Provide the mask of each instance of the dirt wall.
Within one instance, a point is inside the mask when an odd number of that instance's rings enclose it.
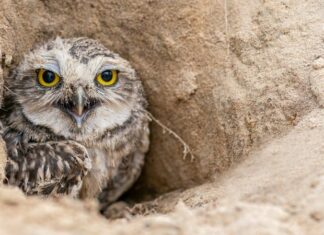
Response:
[[[0,15],[0,47],[2,52],[17,63],[21,57],[32,45],[59,35],[64,37],[87,36],[98,39],[131,62],[144,82],[153,115],[180,135],[191,147],[195,156],[194,162],[182,160],[182,147],[173,137],[163,133],[158,125],[152,124],[152,143],[144,172],[135,192],[163,192],[179,188],[188,187],[204,181],[216,173],[225,170],[234,162],[244,157],[251,149],[268,138],[288,129],[297,123],[302,116],[317,105],[319,101],[311,87],[310,78],[314,69],[312,65],[323,53],[323,35],[322,28],[323,2],[316,0],[306,1],[233,1],[191,0],[163,1],[153,0],[137,1],[103,0],[89,1],[81,0],[75,1],[1,0]]]
[[[25,52],[35,44],[59,35],[64,37],[87,36],[96,38],[131,62],[144,82],[153,115],[177,133],[189,144],[195,156],[194,161],[182,159],[182,146],[171,136],[164,134],[156,123],[152,123],[152,143],[143,174],[131,196],[153,195],[176,189],[149,202],[138,204],[133,208],[137,216],[108,222],[97,214],[95,201],[80,202],[66,198],[51,199],[27,198],[17,190],[0,186],[0,234],[92,234],[99,233],[118,234],[242,234],[315,234],[320,234],[324,230],[323,199],[323,168],[324,46],[324,35],[323,28],[324,2],[320,0],[280,0],[276,1],[252,0],[243,1],[181,0],[174,1],[142,0],[47,1],[35,0],[0,0],[0,44],[1,64],[5,78],[12,61],[13,67]],[[0,150],[0,173],[6,158]],[[240,163],[228,170],[234,161]]]

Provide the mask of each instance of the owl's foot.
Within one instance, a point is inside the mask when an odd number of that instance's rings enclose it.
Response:
[[[101,210],[102,215],[106,217],[108,219],[119,219],[124,218],[129,219],[133,217],[133,213],[132,213],[131,209],[127,203],[122,201],[118,201],[102,209]]]

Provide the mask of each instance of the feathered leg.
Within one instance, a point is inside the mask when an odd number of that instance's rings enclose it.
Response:
[[[105,216],[111,218],[112,216],[116,218],[116,214],[121,214],[127,213],[128,208],[125,203],[116,202],[114,205],[113,203],[118,200],[118,198],[130,188],[138,178],[140,175],[142,168],[144,164],[144,153],[136,152],[124,157],[118,167],[118,173],[108,182],[107,187],[103,189],[98,198],[100,203],[101,211]],[[117,213],[116,210],[122,210]],[[119,207],[121,209],[115,209]]]

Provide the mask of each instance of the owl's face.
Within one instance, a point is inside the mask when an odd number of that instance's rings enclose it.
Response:
[[[81,139],[97,136],[108,130],[121,126],[130,119],[134,112],[144,107],[145,102],[142,85],[129,63],[94,40],[85,38],[63,39],[59,38],[31,51],[18,66],[15,76],[12,81],[8,81],[10,87],[26,118],[34,124],[49,128],[56,134],[69,138]]]

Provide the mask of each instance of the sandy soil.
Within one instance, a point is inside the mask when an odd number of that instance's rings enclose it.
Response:
[[[208,183],[180,192],[175,192],[162,196],[154,201],[136,205],[137,210],[142,212],[146,209],[147,216],[138,215],[128,219],[122,219],[114,221],[107,221],[96,214],[94,202],[83,202],[73,201],[66,198],[41,200],[37,198],[26,199],[17,189],[0,188],[0,234],[110,234],[182,234],[186,235],[195,234],[243,234],[253,235],[270,234],[302,234],[317,235],[324,234],[324,203],[323,199],[324,189],[324,109],[318,109],[313,111],[302,120],[296,127],[287,134],[266,144],[255,151],[243,162],[223,175],[216,182]]]
[[[88,36],[99,40],[131,62],[144,82],[153,115],[182,136],[192,149],[195,155],[195,162],[183,161],[181,144],[169,135],[163,135],[160,126],[152,124],[151,148],[143,175],[136,188],[135,194],[158,194],[176,189],[190,187],[204,182],[217,173],[223,172],[234,163],[244,159],[251,150],[267,140],[291,128],[307,113],[319,105],[316,95],[323,83],[314,74],[315,69],[312,65],[323,56],[323,1],[318,0],[302,1],[292,0],[269,1],[253,0],[244,1],[186,0],[169,1],[147,0],[126,1],[122,0],[68,1],[64,0],[50,1],[30,0],[26,1],[10,0],[0,0],[0,49],[7,62],[17,63],[23,54],[35,44],[59,35],[63,37]],[[6,67],[4,72],[5,76],[9,67]]]
[[[146,0],[40,1],[0,0],[0,52],[1,56],[0,81],[0,91],[10,69],[18,63],[22,55],[35,44],[59,35],[63,37],[88,36],[99,40],[131,62],[144,82],[153,115],[180,135],[191,146],[196,160],[182,159],[182,145],[163,131],[156,123],[152,124],[151,147],[142,177],[127,198],[147,201],[135,205],[133,212],[137,212],[133,218],[109,221],[97,215],[95,202],[85,202],[73,201],[67,198],[53,199],[25,198],[20,191],[0,186],[0,234],[186,234],[256,234],[324,234],[324,157],[324,33],[323,28],[324,2],[320,0],[281,0],[275,1],[249,0],[245,1],[185,0],[168,1]],[[0,152],[0,179],[5,160],[4,152]]]

